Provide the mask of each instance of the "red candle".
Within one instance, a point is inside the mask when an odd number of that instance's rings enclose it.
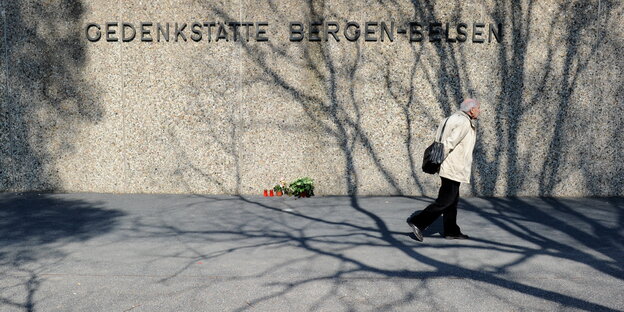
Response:
[[[274,190],[270,190],[269,196],[272,197],[274,196]]]
[[[268,196],[268,192],[267,189],[265,189],[263,194],[265,198],[266,197]]]

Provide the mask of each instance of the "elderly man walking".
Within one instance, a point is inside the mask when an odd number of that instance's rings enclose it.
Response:
[[[441,215],[443,215],[444,238],[449,239],[468,239],[469,237],[461,232],[460,228],[457,224],[457,207],[459,199],[459,193],[460,183],[470,183],[470,179],[473,151],[476,140],[476,133],[475,122],[480,112],[480,103],[473,99],[467,99],[460,104],[460,110],[441,122],[437,131],[436,138],[441,137],[441,142],[444,146],[444,160],[440,167],[439,175],[441,179],[441,185],[436,201],[419,213],[414,212],[406,221],[412,229],[417,240],[423,242],[422,232]]]

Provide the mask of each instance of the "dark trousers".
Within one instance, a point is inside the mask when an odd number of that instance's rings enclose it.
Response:
[[[459,198],[459,192],[460,182],[455,181],[441,177],[442,181],[438,196],[435,202],[426,207],[424,210],[417,214],[415,212],[407,219],[412,223],[418,227],[422,232],[437,219],[441,215],[443,215],[443,219],[444,235],[456,235],[461,233],[460,229],[456,222],[457,218],[457,206]]]

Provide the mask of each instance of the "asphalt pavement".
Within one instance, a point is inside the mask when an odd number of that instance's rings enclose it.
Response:
[[[415,241],[405,220],[411,212],[425,208],[433,199],[417,197],[316,197],[305,199],[246,196],[71,194],[3,193],[0,197],[0,311],[374,311],[624,311],[624,198],[467,198],[460,201],[458,222],[463,232],[471,236],[470,240],[446,240],[441,235],[441,223],[437,222],[425,232],[424,243]]]

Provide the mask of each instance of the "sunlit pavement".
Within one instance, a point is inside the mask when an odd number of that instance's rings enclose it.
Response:
[[[458,223],[471,240],[447,240],[441,237],[439,222],[427,229],[423,244],[413,240],[405,219],[412,211],[423,209],[431,198],[385,197],[315,197],[308,199],[247,196],[66,194],[6,194],[0,194],[0,311],[387,311],[624,311],[624,198],[577,198],[573,199],[531,198],[467,198],[460,202]]]

